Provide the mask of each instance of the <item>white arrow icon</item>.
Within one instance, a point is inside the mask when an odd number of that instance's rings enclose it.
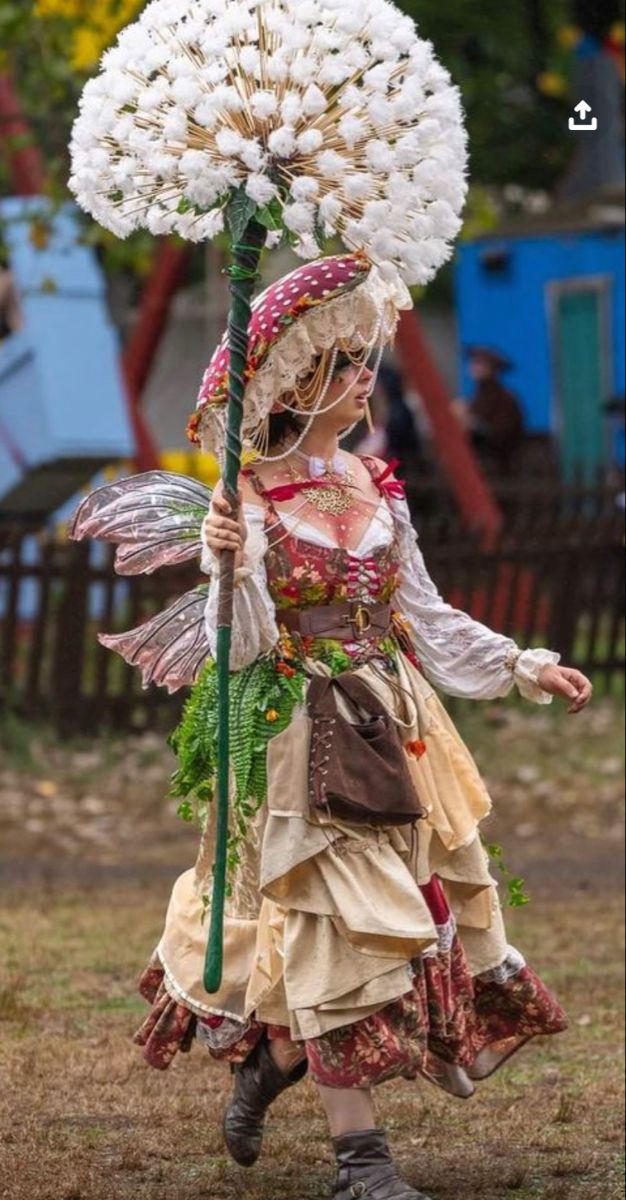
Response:
[[[586,101],[582,100],[575,106],[575,112],[579,113],[581,122],[577,122],[573,117],[569,119],[569,129],[574,130],[593,131],[598,129],[598,121],[597,116],[586,122],[586,115],[592,111],[592,107]]]

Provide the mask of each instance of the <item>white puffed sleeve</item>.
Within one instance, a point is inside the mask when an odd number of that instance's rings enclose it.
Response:
[[[248,529],[248,535],[244,548],[243,564],[236,568],[230,667],[232,671],[242,669],[261,655],[271,650],[279,638],[274,604],[269,593],[264,559],[267,548],[267,539],[264,529],[264,508],[255,504],[244,504],[244,513]],[[217,622],[220,560],[205,542],[201,563],[202,570],[211,576],[206,612],[206,626],[211,653],[215,658],[217,649]]]
[[[520,650],[512,639],[497,633],[444,601],[427,570],[406,500],[390,499],[402,558],[400,582],[394,598],[399,610],[408,619],[414,633],[416,647],[426,675],[434,685],[450,695],[475,699],[492,699],[507,695],[515,683],[523,697],[540,704],[550,703],[553,697],[538,685],[538,676],[546,664],[558,664],[561,657],[558,653],[543,649]]]

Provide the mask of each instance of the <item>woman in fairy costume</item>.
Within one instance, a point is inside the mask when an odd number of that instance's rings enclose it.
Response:
[[[234,1087],[224,1120],[225,1141],[235,1161],[250,1168],[260,1157],[266,1112],[278,1095],[310,1074],[327,1115],[337,1157],[336,1200],[419,1200],[421,1194],[401,1180],[375,1115],[372,1090],[390,1078],[423,1079],[463,1099],[532,1037],[560,1032],[567,1024],[559,1004],[506,938],[501,908],[478,831],[491,802],[473,760],[433,689],[480,700],[504,696],[516,685],[525,698],[542,704],[559,695],[578,713],[592,696],[589,681],[548,650],[526,650],[444,603],[427,573],[402,487],[387,464],[341,451],[341,438],[365,416],[381,351],[393,336],[399,309],[411,303],[402,285],[388,283],[361,255],[347,255],[303,266],[258,298],[250,329],[243,439],[256,456],[240,477],[241,513],[234,521],[219,484],[212,495],[191,480],[154,473],[97,492],[80,509],[74,532],[119,542],[119,568],[127,574],[200,554],[210,581],[139,630],[103,640],[141,668],[144,678],[175,688],[197,679],[174,743],[180,758],[175,790],[199,816],[204,830],[198,862],[175,883],[162,940],[140,984],[151,1010],[136,1038],[151,1065],[163,1069],[196,1038],[234,1070]],[[374,691],[398,726],[419,802],[427,812],[418,829],[354,824],[310,808],[308,778],[310,727],[305,700],[312,675],[354,672]],[[215,648],[220,554],[226,548],[237,551],[231,672],[232,804],[230,897],[225,932],[225,971],[220,993],[209,996],[202,985],[207,925],[203,921],[211,879],[211,810],[217,755]],[[191,436],[220,457],[223,451],[228,350],[222,342],[205,377]]]

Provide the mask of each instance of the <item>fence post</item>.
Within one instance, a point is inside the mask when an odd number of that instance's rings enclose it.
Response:
[[[58,610],[54,642],[52,692],[54,699],[54,721],[60,737],[67,738],[86,725],[86,697],[82,693],[86,627],[88,618],[89,573],[89,545],[78,544],[67,547],[67,563],[66,584]]]
[[[10,693],[15,682],[14,673],[18,636],[20,590],[22,582],[22,563],[23,535],[21,530],[17,529],[7,537],[5,548],[6,568],[2,570],[1,574],[4,585],[4,601],[0,631],[0,684]]]
[[[549,647],[560,652],[565,663],[570,664],[574,655],[577,629],[580,616],[579,599],[579,592],[581,580],[580,547],[576,550],[572,546],[569,531],[565,530],[564,537],[565,544],[558,556],[558,563],[554,576],[554,585],[552,590],[549,637]]]

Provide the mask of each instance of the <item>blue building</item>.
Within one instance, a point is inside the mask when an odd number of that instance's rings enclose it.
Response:
[[[70,203],[55,213],[46,200],[14,198],[0,202],[1,229],[20,303],[22,319],[20,328],[0,341],[0,518],[20,516],[32,520],[45,520],[106,464],[133,455],[134,445],[119,362],[119,342],[107,309],[104,277],[93,250],[81,242],[81,230],[76,210]]]
[[[598,200],[581,215],[549,214],[543,222],[529,220],[460,245],[455,279],[460,345],[484,344],[505,354],[514,364],[504,381],[521,399],[529,434],[554,440],[566,480],[580,470],[588,480],[623,456],[618,397],[623,397],[625,365],[624,213],[621,204]],[[461,394],[471,397],[472,387],[465,360],[461,369]],[[612,400],[614,416],[606,412]]]

